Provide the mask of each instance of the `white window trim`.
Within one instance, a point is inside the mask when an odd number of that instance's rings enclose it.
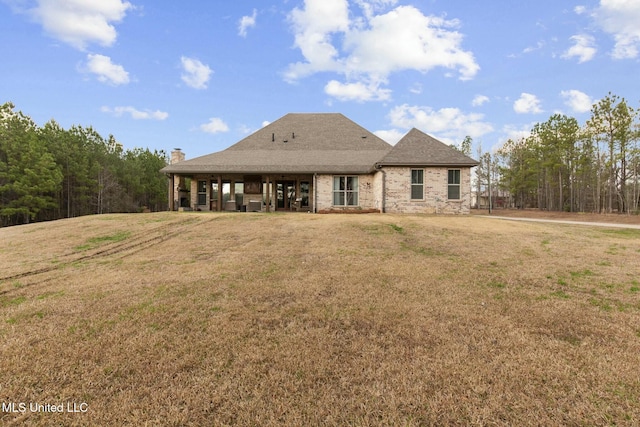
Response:
[[[461,201],[462,199],[461,185],[462,181],[462,170],[460,169],[447,169],[447,200],[454,201]],[[458,175],[459,181],[457,184],[450,184],[449,181],[449,172],[451,171],[458,171]],[[449,198],[449,188],[453,186],[457,186],[458,188],[458,198]]]
[[[359,188],[360,182],[358,175],[332,175],[332,206],[345,208],[352,207],[356,207],[360,206]],[[335,190],[335,178],[345,178],[345,190]],[[335,193],[344,193],[344,200],[345,204],[339,205],[335,204]],[[347,190],[346,185],[348,178],[356,178],[356,185],[354,190]],[[349,193],[355,193],[357,198],[357,203],[352,205],[347,204],[348,199],[347,194]]]
[[[425,170],[423,169],[414,168],[410,169],[410,200],[413,201],[424,201],[425,199]],[[413,172],[416,171],[422,171],[422,183],[418,184],[414,184],[413,181]],[[422,188],[422,196],[419,198],[413,198],[413,190],[414,186],[421,186]]]

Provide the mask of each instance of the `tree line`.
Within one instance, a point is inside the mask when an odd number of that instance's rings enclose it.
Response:
[[[0,225],[4,226],[94,214],[121,212],[138,212],[144,209],[155,211],[167,210],[167,178],[159,172],[167,163],[167,157],[164,151],[135,148],[131,150],[124,150],[111,134],[106,140],[91,127],[73,126],[69,129],[64,129],[52,119],[40,128],[31,118],[21,112],[16,112],[13,103],[6,103],[0,107]]]
[[[502,201],[506,206],[557,211],[609,213],[639,213],[640,191],[640,135],[639,110],[632,108],[624,98],[610,93],[592,106],[590,117],[582,127],[575,118],[560,114],[554,114],[545,122],[536,124],[528,137],[508,141],[495,153],[479,153],[478,188],[486,189],[488,182],[493,182],[493,190],[502,190],[508,200]]]

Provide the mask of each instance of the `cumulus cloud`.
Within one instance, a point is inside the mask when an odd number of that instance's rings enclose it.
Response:
[[[491,151],[495,152],[504,146],[504,145],[508,140],[517,141],[527,138],[531,136],[531,131],[536,123],[531,123],[516,125],[509,124],[504,126],[501,130],[501,136],[496,144],[492,146]]]
[[[356,101],[360,102],[378,100],[386,100],[390,99],[391,90],[380,88],[377,82],[367,84],[363,82],[348,83],[344,84],[332,79],[325,87],[325,93],[341,101]]]
[[[348,72],[362,72],[385,76],[392,72],[410,69],[425,72],[437,67],[459,70],[462,80],[469,80],[480,70],[472,54],[460,49],[462,35],[455,30],[459,25],[458,21],[423,15],[421,11],[411,6],[401,6],[386,14],[374,16],[369,21],[369,27],[361,30],[351,31],[346,35],[345,46],[350,53],[346,63]]]
[[[131,106],[119,106],[112,108],[105,106],[104,105],[101,109],[102,112],[108,113],[113,115],[116,117],[120,117],[126,114],[130,115],[131,118],[135,120],[156,120],[161,121],[166,120],[170,115],[166,112],[160,111],[158,110],[154,111],[146,110],[142,111],[135,108]]]
[[[396,5],[398,2],[398,0],[353,0],[362,10],[364,14],[367,18],[371,18],[375,13]]]
[[[580,113],[584,113],[590,111],[594,103],[594,101],[591,97],[584,93],[578,90],[568,90],[566,91],[561,91],[560,95],[564,99],[565,105],[569,106],[573,112]]]
[[[472,106],[481,106],[488,102],[489,102],[490,98],[484,95],[476,95],[472,101]]]
[[[117,38],[117,33],[113,24],[121,22],[128,10],[133,9],[133,5],[127,1],[117,0],[103,0],[99,1],[91,0],[36,0],[36,6],[25,11],[37,22],[41,24],[46,33],[53,37],[81,50],[85,50],[90,43],[97,43],[103,46],[110,46],[114,44]]]
[[[356,1],[363,11],[363,16],[357,16],[350,10],[348,0],[305,0],[303,8],[296,8],[288,15],[295,37],[294,44],[302,54],[304,61],[290,64],[284,75],[286,81],[293,82],[318,72],[332,72],[345,76],[347,82],[339,87],[334,79],[330,88],[339,89],[338,93],[376,87],[387,82],[388,76],[392,73],[407,70],[414,70],[425,73],[435,68],[443,68],[457,71],[461,80],[470,80],[480,70],[472,53],[461,48],[463,37],[457,30],[460,24],[457,20],[448,20],[441,17],[424,15],[420,10],[412,6],[399,6],[385,13],[381,11],[397,4],[394,0]],[[370,91],[367,96],[354,96],[354,100],[388,100],[387,92]]]
[[[540,101],[535,95],[527,93],[522,93],[519,99],[514,102],[513,108],[515,112],[520,114],[533,113],[539,113],[543,112]]]
[[[294,8],[289,16],[289,20],[292,24],[295,37],[294,45],[299,49],[308,62],[291,64],[285,75],[286,80],[293,81],[319,71],[339,71],[341,67],[337,58],[339,53],[332,43],[332,33],[347,33],[350,25],[348,4],[346,0],[306,0],[304,9]]]
[[[253,8],[253,12],[251,16],[244,16],[240,19],[238,28],[238,32],[241,37],[247,37],[247,29],[255,27],[256,23],[257,14],[257,10]]]
[[[100,82],[106,83],[117,86],[118,85],[128,84],[130,81],[128,72],[120,65],[113,63],[110,57],[97,54],[88,54],[87,57],[86,69],[91,73],[95,74]]]
[[[406,133],[393,128],[392,130],[381,130],[373,132],[374,134],[388,143],[394,146]]]
[[[575,35],[569,38],[575,44],[567,50],[561,57],[566,59],[577,58],[579,63],[583,63],[592,60],[598,50],[594,47],[595,43],[594,37],[587,35]]]
[[[222,119],[214,117],[209,119],[209,122],[205,123],[200,126],[200,130],[204,132],[213,134],[220,133],[229,132],[229,127]]]
[[[183,56],[181,60],[183,71],[181,78],[188,86],[197,89],[206,89],[211,75],[213,72],[209,66],[204,64],[199,59],[185,57]]]
[[[640,22],[640,3],[636,0],[600,0],[599,6],[593,11],[592,16],[597,25],[604,31],[612,35],[615,41],[615,45],[611,54],[614,59],[628,59],[637,58],[639,54],[640,44],[640,27],[637,22]]]
[[[429,107],[411,106],[404,104],[391,110],[389,117],[393,126],[404,129],[409,129],[414,127],[432,135],[437,134],[440,139],[444,142],[454,143],[461,140],[468,135],[475,139],[493,131],[493,126],[484,120],[484,115],[477,113],[465,113],[457,108],[443,108],[439,110],[435,110]]]

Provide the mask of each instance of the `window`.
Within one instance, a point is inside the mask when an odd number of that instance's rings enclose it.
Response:
[[[197,186],[197,201],[198,205],[206,205],[207,203],[207,181],[198,181]]]
[[[448,170],[448,199],[460,199],[460,170]]]
[[[358,206],[358,177],[350,176],[334,176],[333,187],[333,206]]]
[[[424,170],[420,169],[411,169],[411,199],[416,200],[422,200],[424,197]]]

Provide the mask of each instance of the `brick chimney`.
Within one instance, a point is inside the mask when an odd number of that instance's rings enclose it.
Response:
[[[181,150],[180,148],[175,148],[173,149],[175,150],[171,151],[171,155],[170,164],[174,164],[185,160],[185,155]]]

